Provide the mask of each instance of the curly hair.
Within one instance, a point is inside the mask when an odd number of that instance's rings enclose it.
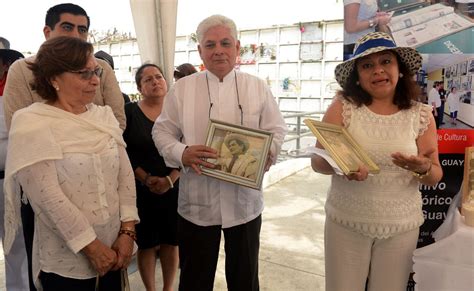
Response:
[[[58,97],[57,93],[51,83],[51,79],[66,72],[77,71],[83,69],[86,65],[89,58],[93,53],[93,48],[92,44],[78,38],[62,36],[50,39],[44,42],[41,46],[33,62],[27,62],[28,68],[31,69],[34,78],[30,85],[32,89],[36,91],[39,96],[48,101],[56,101]]]
[[[417,99],[421,92],[419,87],[414,80],[413,75],[401,60],[398,54],[394,53],[396,55],[399,71],[403,76],[399,80],[396,86],[393,102],[400,110],[408,109],[413,105],[412,101]],[[338,93],[338,95],[357,106],[368,105],[372,104],[372,96],[363,89],[358,83],[359,76],[357,70],[353,69],[344,86]],[[357,67],[357,61],[353,66]]]

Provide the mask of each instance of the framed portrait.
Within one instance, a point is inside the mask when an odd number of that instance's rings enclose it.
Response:
[[[450,68],[451,67],[447,67],[445,68],[444,69],[444,74],[445,78],[448,78],[449,79],[451,75]]]
[[[375,174],[379,173],[380,169],[371,159],[368,155],[353,138],[347,131],[346,129],[340,126],[310,119],[305,119],[304,122],[310,129],[322,145],[330,155],[339,167],[346,175],[355,172],[357,172],[360,164],[364,164],[368,169],[369,173]]]
[[[471,89],[470,86],[471,80],[468,78],[471,76],[461,76],[460,81],[461,79],[461,87],[460,85],[461,90],[466,91],[470,90]]]
[[[468,61],[464,61],[466,62],[463,62],[460,64],[461,68],[460,70],[462,71],[460,72],[462,75],[466,75],[467,73],[467,71]]]
[[[474,73],[474,59],[471,59],[469,62],[468,70],[470,73]]]
[[[455,86],[457,88],[461,88],[461,77],[455,77],[457,78],[453,78],[453,86]]]
[[[216,159],[206,159],[207,162],[212,163],[217,166],[214,169],[203,167],[201,169],[204,175],[220,179],[232,183],[256,189],[261,189],[264,173],[264,169],[270,149],[273,136],[271,132],[241,126],[211,119],[208,126],[208,133],[206,141],[206,145],[217,150],[219,157]]]

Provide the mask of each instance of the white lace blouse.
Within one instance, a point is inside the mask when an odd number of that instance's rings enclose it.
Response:
[[[68,278],[84,279],[95,277],[97,273],[92,266],[87,258],[80,250],[96,238],[110,247],[116,239],[121,225],[121,221],[129,221],[138,220],[135,203],[135,194],[133,174],[124,146],[118,146],[112,137],[108,147],[101,152],[95,154],[77,153],[65,153],[63,159],[51,161],[42,161],[20,170],[18,174],[19,181],[35,212],[35,233],[33,249],[33,270],[35,277],[42,271],[55,273]]]
[[[96,238],[110,247],[117,238],[121,222],[139,221],[136,205],[136,193],[133,173],[118,124],[110,108],[89,104],[86,112],[77,115],[43,103],[36,103],[15,113],[10,132],[5,184],[7,204],[5,217],[7,234],[14,234],[17,226],[20,206],[18,184],[21,186],[35,212],[35,232],[33,246],[33,274],[36,284],[39,288],[38,275],[40,271],[52,272],[65,277],[79,279],[93,278],[97,273],[81,250]]]
[[[425,132],[429,123],[430,106],[419,103],[415,103],[413,107],[407,110],[403,110],[391,115],[380,115],[372,112],[365,106],[357,107],[343,100],[343,110],[344,126],[381,169],[380,173],[369,177],[364,181],[350,181],[341,176],[333,175],[325,208],[328,218],[334,221],[372,238],[385,238],[417,228],[423,223],[422,202],[419,190],[419,181],[411,173],[393,164],[390,154],[398,151],[403,153],[417,155],[416,139]]]

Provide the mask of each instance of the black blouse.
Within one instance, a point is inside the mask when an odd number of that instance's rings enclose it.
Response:
[[[159,154],[152,139],[152,135],[151,135],[154,122],[147,117],[140,109],[137,102],[132,102],[125,105],[125,109],[127,125],[123,135],[125,141],[127,145],[126,149],[133,168],[134,170],[140,167],[153,176],[157,176],[164,177],[170,174],[172,168],[167,167],[163,159]]]

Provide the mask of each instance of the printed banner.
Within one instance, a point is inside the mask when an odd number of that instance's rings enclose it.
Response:
[[[425,221],[421,228],[417,247],[422,247],[433,243],[432,233],[441,225],[446,217],[447,211],[454,197],[460,189],[463,177],[464,157],[465,148],[474,145],[474,130],[468,129],[440,129],[438,132],[438,141],[439,157],[443,172],[443,178],[439,183],[432,187],[421,185],[420,190],[422,194],[423,210]]]

